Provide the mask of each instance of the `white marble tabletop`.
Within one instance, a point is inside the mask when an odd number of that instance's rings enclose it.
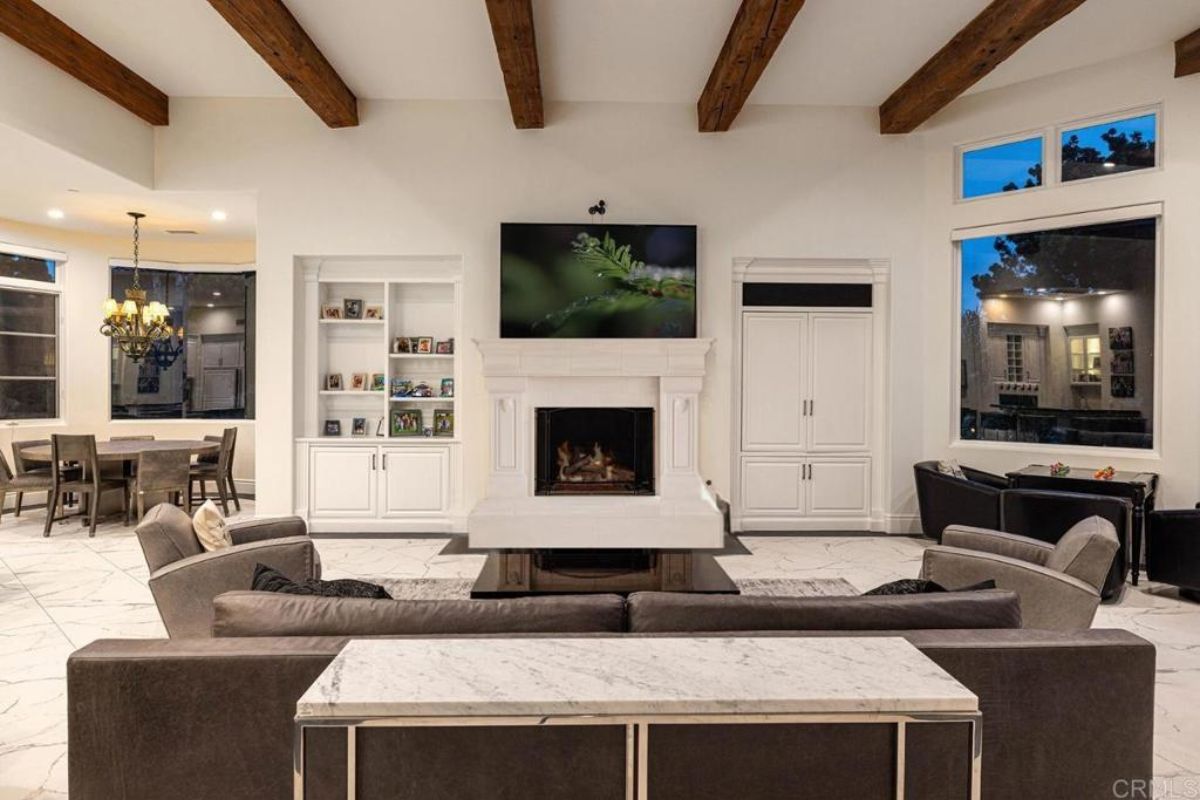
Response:
[[[297,719],[464,716],[973,712],[978,709],[978,698],[904,639],[888,637],[787,637],[653,638],[613,637],[609,638],[356,640],[349,643],[297,702]]]

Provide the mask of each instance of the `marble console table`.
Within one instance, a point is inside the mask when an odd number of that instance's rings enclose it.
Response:
[[[346,798],[354,800],[359,779],[355,740],[359,730],[371,727],[608,725],[625,727],[625,798],[643,800],[648,797],[648,769],[654,725],[814,723],[883,723],[896,725],[896,798],[904,797],[906,725],[928,722],[970,723],[970,787],[963,794],[977,800],[980,792],[981,720],[977,697],[901,637],[786,637],[659,638],[613,637],[609,638],[356,640],[349,643],[297,702],[295,754],[296,799],[305,797],[305,731],[321,725],[347,729]]]

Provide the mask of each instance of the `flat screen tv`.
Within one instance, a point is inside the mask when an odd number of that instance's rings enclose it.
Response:
[[[696,307],[697,239],[696,226],[669,225],[538,224],[504,223],[501,227],[501,336],[505,338],[688,338],[697,336]]]

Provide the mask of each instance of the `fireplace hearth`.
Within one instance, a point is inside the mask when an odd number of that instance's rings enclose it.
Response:
[[[536,495],[654,495],[654,412],[653,408],[573,407],[537,408],[536,435]]]

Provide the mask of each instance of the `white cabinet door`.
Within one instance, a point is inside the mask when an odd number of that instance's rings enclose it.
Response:
[[[310,515],[315,518],[326,517],[375,517],[377,480],[375,476],[378,456],[377,447],[331,446],[321,445],[311,448],[309,480]]]
[[[806,397],[806,379],[807,315],[787,313],[746,313],[743,317],[742,358],[742,450],[803,450],[807,439],[807,420],[803,414],[803,401]]]
[[[410,448],[382,447],[383,460],[380,481],[382,494],[381,517],[397,517],[445,513],[448,508],[450,492],[450,449],[441,447],[422,446]]]
[[[744,513],[763,515],[797,515],[803,513],[804,508],[803,461],[795,460],[748,457],[742,460],[741,481],[741,505]]]
[[[812,313],[810,317],[809,331],[811,339],[810,439],[809,450],[813,452],[846,451],[865,451],[869,449],[871,374],[872,321],[868,314],[830,313]]]
[[[863,516],[870,512],[870,458],[813,458],[808,461],[807,496],[807,514],[813,516]]]

